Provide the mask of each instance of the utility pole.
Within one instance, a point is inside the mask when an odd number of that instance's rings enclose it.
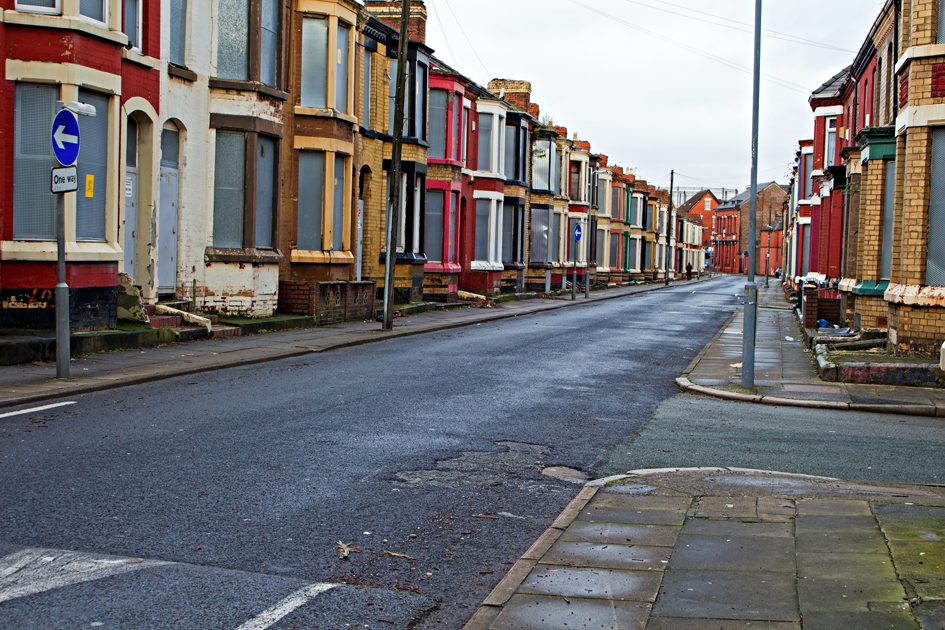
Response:
[[[386,247],[386,273],[384,295],[384,313],[383,330],[393,330],[393,309],[396,268],[397,243],[399,232],[401,205],[401,183],[403,132],[405,116],[404,111],[406,83],[407,48],[409,37],[409,22],[410,0],[402,0],[401,19],[398,51],[397,86],[395,98],[394,137],[392,149],[391,168],[390,177],[394,178],[391,184],[391,197],[388,201],[388,217]]]
[[[674,170],[671,171],[670,196],[669,194],[670,202],[668,212],[667,241],[664,259],[665,279],[665,286],[669,286],[670,274],[669,265],[671,241],[673,236],[674,229],[674,223],[672,215],[673,203],[674,175]]]
[[[743,337],[742,386],[748,388],[755,387],[755,348],[757,321],[758,288],[755,279],[758,170],[758,148],[760,105],[761,24],[762,20],[762,0],[755,0],[755,23],[753,89],[752,152],[748,255],[748,282],[745,289],[745,303]]]

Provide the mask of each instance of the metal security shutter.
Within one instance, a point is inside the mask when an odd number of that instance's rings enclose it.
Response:
[[[334,185],[332,243],[332,247],[333,251],[344,251],[344,226],[345,208],[346,176],[346,157],[337,154],[334,159]]]
[[[427,190],[426,195],[426,215],[424,225],[424,252],[429,262],[443,262],[443,221],[445,198],[445,193],[441,190]]]
[[[474,256],[475,260],[480,261],[489,261],[490,224],[491,201],[487,199],[481,199],[476,201],[475,249]]]
[[[276,146],[274,140],[263,136],[259,136],[257,146],[256,200],[255,215],[255,247],[268,249],[273,247],[272,234],[275,197]]]
[[[551,151],[550,148],[551,141],[547,139],[543,139],[536,142],[535,156],[532,175],[533,179],[533,187],[537,190],[550,190],[550,184]]]
[[[217,248],[243,248],[243,227],[245,196],[245,157],[246,143],[244,134],[217,131],[216,136],[216,149],[214,182],[213,245]]]
[[[56,113],[55,104],[59,97],[59,88],[55,86],[18,83],[15,89],[15,136],[13,238],[19,240],[56,240],[55,196],[50,193],[50,170],[57,164],[53,156],[50,138],[52,121]]]
[[[896,161],[886,161],[885,166],[885,181],[883,215],[883,224],[880,279],[889,280],[891,275],[892,247],[893,241],[894,210],[896,175]]]
[[[530,257],[530,262],[535,263],[539,263],[550,262],[549,242],[550,222],[551,222],[552,210],[543,208],[540,209],[532,208],[531,212]]]
[[[945,0],[939,0],[938,5],[937,37],[935,42],[940,44],[945,43]]]
[[[316,151],[302,151],[299,155],[298,227],[297,234],[297,249],[304,251],[319,251],[323,249],[322,242],[322,218],[324,198],[325,153]]]
[[[79,7],[80,16],[81,15],[100,22],[105,22],[105,4],[106,0],[80,0]]]
[[[186,66],[185,60],[186,40],[186,30],[187,0],[170,0],[170,45],[169,58],[170,62],[179,66]]]
[[[79,101],[95,106],[97,113],[94,117],[78,116],[81,136],[81,149],[77,163],[79,182],[79,190],[76,203],[76,241],[104,241],[106,218],[109,133],[109,97],[92,91],[79,89]]]
[[[277,82],[276,77],[277,73],[279,12],[279,0],[262,0],[261,32],[260,43],[260,81],[267,85],[276,86]]]
[[[929,225],[928,238],[928,253],[925,285],[932,286],[945,286],[945,128],[934,128],[932,140],[932,163],[930,183]]]
[[[217,77],[222,79],[247,80],[248,76],[249,0],[219,0],[218,15]]]

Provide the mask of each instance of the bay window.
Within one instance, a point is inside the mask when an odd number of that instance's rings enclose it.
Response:
[[[405,137],[423,140],[427,140],[427,95],[429,88],[429,66],[414,59],[408,61],[405,87],[406,89],[403,133]],[[394,135],[395,106],[399,63],[397,59],[390,59],[390,70],[389,94],[390,102],[388,131],[389,135]]]
[[[421,250],[422,240],[421,219],[424,215],[426,203],[425,184],[425,176],[417,173],[401,173],[399,228],[396,232],[397,236],[396,250],[401,254],[413,260],[422,259]],[[387,173],[387,197],[388,203],[392,203],[392,173]],[[386,232],[383,240],[386,244]]]
[[[503,249],[503,201],[500,195],[485,193],[490,196],[476,198],[475,225],[475,248],[472,269],[485,270],[504,270],[501,260]]]
[[[341,252],[350,250],[350,214],[349,210],[350,201],[346,191],[350,189],[350,157],[341,153],[310,150],[304,150],[299,152],[299,181],[298,202],[297,249],[305,251],[330,251]]]
[[[444,214],[447,198],[446,190],[426,190],[426,207],[424,231],[424,251],[428,262],[444,262]]]
[[[279,195],[279,142],[277,137],[239,130],[218,130],[216,131],[215,148],[213,227],[213,247],[220,249],[274,249]]]
[[[335,18],[304,17],[302,21],[301,76],[300,105],[305,108],[318,109],[330,108],[342,114],[349,114],[352,101],[350,91],[351,27]],[[365,52],[365,94],[366,114],[370,113],[369,101],[370,95],[370,52]]]
[[[261,9],[258,13],[250,12],[250,0],[218,0],[217,51],[216,78],[224,80],[256,81],[276,88],[279,84],[280,65],[279,61],[281,17],[279,0],[261,0]]]
[[[505,143],[504,152],[504,174],[507,181],[526,183],[527,175],[529,140],[527,124],[518,116],[510,113],[506,119],[504,139]]]

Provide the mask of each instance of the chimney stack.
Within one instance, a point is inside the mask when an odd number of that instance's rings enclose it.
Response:
[[[401,8],[402,4],[400,1],[382,0],[365,0],[364,4],[367,11],[392,28],[399,31],[400,27]],[[410,40],[426,44],[426,32],[427,12],[423,0],[411,0],[408,27],[408,34]]]
[[[531,103],[530,99],[532,88],[530,82],[526,81],[499,79],[492,79],[486,88],[491,92],[500,96],[511,103],[524,112],[529,112],[529,108]]]

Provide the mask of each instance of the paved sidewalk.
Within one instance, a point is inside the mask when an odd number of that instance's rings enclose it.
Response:
[[[639,471],[589,484],[496,587],[464,630],[731,630],[746,628],[762,630],[919,630],[940,630],[945,622],[945,487],[868,485],[814,477],[732,469]]]
[[[892,413],[936,417],[945,417],[945,390],[921,387],[827,383],[821,380],[814,366],[812,354],[806,347],[795,315],[784,298],[780,287],[773,283],[769,288],[760,287],[756,349],[755,387],[749,390],[741,386],[743,311],[739,311],[722,331],[703,351],[676,382],[687,391],[726,399],[774,405],[837,409],[865,412]]]
[[[72,363],[72,379],[63,382],[55,378],[55,363],[45,363],[0,367],[0,408],[208,371],[255,364],[405,336],[473,325],[540,312],[640,294],[663,289],[663,284],[652,284],[594,291],[589,299],[580,298],[573,302],[567,297],[509,302],[494,308],[468,308],[424,313],[395,320],[395,331],[383,332],[378,323],[364,322],[214,340],[203,340],[143,350],[133,350],[95,355],[74,359]],[[703,281],[673,282],[670,287],[684,286]]]

